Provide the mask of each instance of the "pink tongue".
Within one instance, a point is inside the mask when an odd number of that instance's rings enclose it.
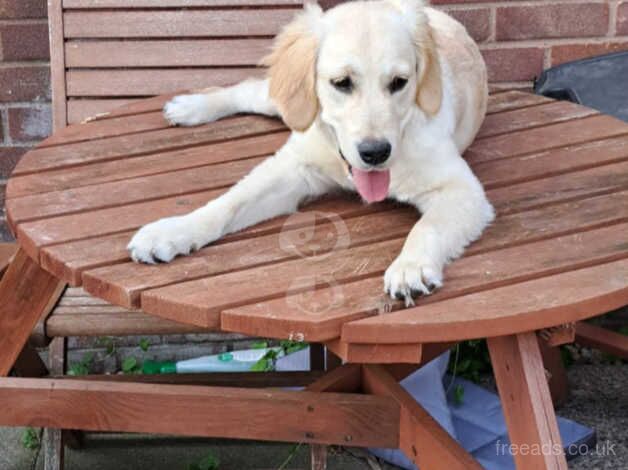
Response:
[[[355,168],[352,168],[352,177],[358,191],[364,200],[365,200],[369,203],[381,201],[387,197],[389,188],[390,178],[389,170],[379,171],[366,171]]]

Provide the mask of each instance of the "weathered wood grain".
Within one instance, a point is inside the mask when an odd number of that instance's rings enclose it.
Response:
[[[625,281],[628,274],[628,258],[617,261],[562,273],[430,304],[416,307],[381,317],[373,317],[343,325],[342,338],[348,342],[381,343],[401,343],[414,341],[433,342],[498,336],[540,329],[598,315],[628,303],[628,287]],[[604,279],[603,283],[590,281],[590,279]],[[506,300],[508,308],[504,308]]]
[[[67,11],[64,15],[64,37],[69,38],[125,38],[212,37],[265,36],[275,36],[282,26],[288,23],[295,15],[295,8],[277,8],[275,9],[251,9],[185,10],[145,11]]]
[[[350,441],[352,445],[365,446],[398,447],[399,406],[386,398],[340,393],[295,392],[181,385],[160,385],[69,380],[25,379],[7,378],[0,383],[0,399],[5,406],[0,421],[2,425],[24,425],[102,431],[146,432],[182,435],[330,444],[341,444]]]
[[[132,40],[116,41],[112,40],[92,41],[69,41],[65,43],[66,66],[73,68],[114,68],[127,67],[131,68],[152,67],[248,66],[256,66],[262,57],[270,51],[271,39],[200,39],[196,40]],[[110,54],[113,49],[116,54]],[[194,89],[201,84],[195,84]]]
[[[513,455],[518,468],[546,470],[567,470],[568,466],[564,454],[555,414],[547,382],[536,336],[533,331],[520,334],[487,339],[495,377],[497,384],[507,425],[510,442],[520,450]],[[530,449],[540,449],[535,452],[522,452],[523,445]]]
[[[527,231],[528,244],[522,245],[527,240],[519,238],[514,244],[510,234],[501,227],[499,219],[479,243],[471,247],[464,258],[453,263],[446,270],[446,280],[445,287],[431,296],[417,300],[418,309],[432,303],[482,290],[486,290],[586,265],[598,261],[611,260],[623,253],[621,235],[628,227],[626,223],[596,230],[532,242],[540,237],[551,237],[556,235],[552,230],[570,230],[570,226],[539,227],[538,231]],[[377,274],[370,278],[336,285],[304,294],[287,294],[271,300],[252,302],[243,306],[226,309],[221,313],[221,329],[254,335],[282,338],[297,337],[309,341],[327,340],[339,336],[343,324],[362,318],[376,316],[383,321],[389,311],[402,309],[403,303],[390,300],[382,291],[383,280]],[[360,343],[359,339],[354,338],[351,342]],[[503,248],[513,243],[512,248]]]
[[[0,281],[0,338],[0,377],[7,375],[27,341],[30,334],[42,314],[50,310],[60,295],[65,285],[36,264],[21,248],[15,255],[11,263]]]

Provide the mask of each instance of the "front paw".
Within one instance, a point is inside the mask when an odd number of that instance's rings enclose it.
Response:
[[[424,295],[429,295],[436,289],[442,286],[442,269],[438,267],[433,263],[425,259],[406,256],[402,254],[389,266],[384,275],[385,292],[395,299],[404,300],[407,307],[414,305],[414,298]]]
[[[210,121],[209,112],[209,104],[207,94],[192,94],[188,95],[182,95],[176,96],[164,105],[163,113],[165,118],[171,125],[194,126]]]
[[[144,226],[134,235],[127,247],[131,258],[136,262],[152,264],[159,262],[170,262],[178,255],[186,255],[200,248],[202,243],[195,234],[188,221],[183,217],[172,217],[162,219]]]

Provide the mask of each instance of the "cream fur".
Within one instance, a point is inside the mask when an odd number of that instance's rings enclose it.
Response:
[[[252,80],[206,93],[176,97],[164,107],[165,116],[174,124],[195,125],[238,112],[253,112],[281,116],[294,131],[285,145],[224,195],[188,215],[164,219],[145,226],[133,238],[128,247],[132,258],[140,262],[171,261],[176,255],[187,254],[227,234],[275,216],[295,211],[301,202],[338,188],[356,190],[339,149],[352,167],[367,169],[355,146],[365,138],[386,138],[392,145],[391,157],[385,163],[391,174],[389,197],[414,205],[423,215],[409,234],[401,252],[385,273],[384,288],[391,296],[404,298],[409,306],[416,294],[427,294],[442,284],[444,265],[462,253],[466,245],[478,237],[494,215],[481,185],[460,154],[473,140],[484,118],[488,96],[486,69],[478,49],[461,24],[445,14],[424,5],[422,0],[376,0],[345,3],[323,13],[318,6],[309,6],[278,36],[273,51],[264,61],[270,67],[268,80]],[[350,75],[356,87],[350,95],[337,91],[329,81]],[[403,90],[391,95],[386,86],[395,76],[409,79]]]

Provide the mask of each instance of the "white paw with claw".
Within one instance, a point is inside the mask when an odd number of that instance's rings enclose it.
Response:
[[[163,112],[165,118],[171,125],[194,126],[211,121],[208,96],[205,94],[192,94],[190,95],[182,95],[176,96],[171,100],[165,104]]]
[[[386,271],[384,277],[385,291],[394,299],[404,300],[407,307],[414,305],[414,298],[425,295],[429,295],[436,289],[442,287],[442,270],[433,263],[424,259],[412,257],[408,257],[401,254],[397,258],[389,267]]]
[[[136,262],[152,264],[159,262],[170,262],[178,255],[186,255],[202,247],[202,238],[195,233],[189,220],[184,217],[171,217],[162,219],[144,226],[134,235],[127,247],[131,258]]]

